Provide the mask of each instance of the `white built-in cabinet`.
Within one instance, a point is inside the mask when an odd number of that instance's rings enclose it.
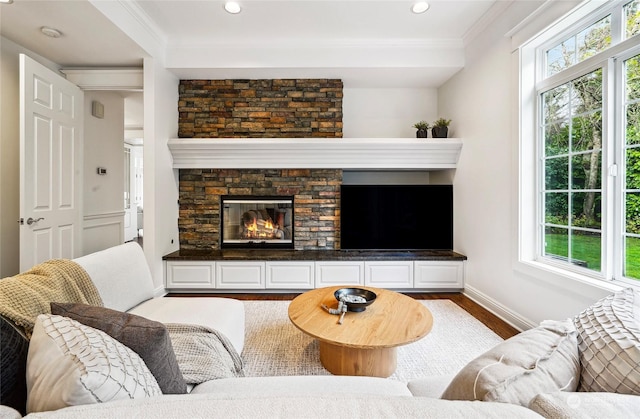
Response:
[[[255,261],[249,261],[241,263],[230,261],[215,262],[215,270],[216,274],[215,283],[217,289],[265,289],[265,262]]]
[[[316,288],[338,285],[364,285],[364,261],[325,261],[315,263],[316,281]]]
[[[215,262],[211,261],[202,262],[200,261],[191,261],[187,263],[179,262],[166,262],[166,284],[167,288],[180,289],[216,289],[215,274]]]
[[[340,285],[367,286],[392,289],[458,290],[464,288],[464,261],[457,260],[447,261],[430,261],[426,260],[404,261],[210,261],[168,260],[165,263],[166,273],[166,288],[170,290],[255,290],[301,290]]]
[[[373,261],[365,263],[365,285],[381,288],[414,288],[413,267],[414,261]]]
[[[460,289],[464,288],[464,263],[457,261],[414,261],[414,288],[449,289]]]
[[[266,281],[265,288],[268,289],[313,289],[315,286],[315,269],[314,262],[308,261],[285,261],[281,262],[265,262]]]

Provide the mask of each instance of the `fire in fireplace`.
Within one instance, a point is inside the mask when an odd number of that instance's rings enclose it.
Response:
[[[221,214],[221,248],[294,248],[293,196],[245,196],[223,195],[221,199],[221,206],[223,210]]]

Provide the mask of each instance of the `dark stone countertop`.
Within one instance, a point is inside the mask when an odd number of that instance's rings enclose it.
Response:
[[[294,261],[347,261],[351,260],[384,261],[419,260],[430,261],[466,261],[466,256],[450,250],[385,251],[367,250],[292,250],[270,249],[212,249],[210,250],[178,250],[163,256],[163,260],[174,261]]]

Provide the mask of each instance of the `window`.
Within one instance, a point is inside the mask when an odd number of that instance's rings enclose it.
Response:
[[[523,48],[522,56],[526,57],[528,47],[533,67],[524,59],[521,68],[521,80],[531,80],[532,112],[528,113],[524,99],[522,118],[532,117],[536,122],[529,125],[532,132],[523,131],[521,141],[529,138],[538,145],[531,148],[536,163],[530,166],[531,189],[536,210],[528,213],[521,202],[521,215],[529,214],[534,226],[529,234],[521,238],[521,249],[530,246],[529,259],[565,272],[602,280],[640,281],[640,0],[606,2],[602,7],[579,8],[577,13],[584,13],[569,26],[560,24]]]
[[[624,227],[623,231],[625,262],[623,275],[630,278],[640,279],[640,54],[624,61],[624,109],[623,116],[625,120],[624,125],[624,160],[625,172],[623,192],[624,212]],[[638,12],[636,12],[636,30],[638,27]]]
[[[611,16],[607,16],[596,23],[567,38],[546,52],[547,65],[546,66],[548,76],[555,74],[604,50],[611,45]]]
[[[640,34],[640,2],[636,0],[629,3],[624,6],[624,16],[626,24],[625,37],[629,38],[637,34]]]
[[[543,204],[543,242],[542,255],[554,258],[597,271],[601,269],[602,215],[602,90],[602,70],[599,69],[542,93],[542,127],[544,148],[542,162],[544,177],[541,199]]]

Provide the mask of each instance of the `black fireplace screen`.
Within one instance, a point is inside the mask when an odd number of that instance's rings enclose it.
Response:
[[[293,218],[293,206],[294,200],[292,196],[230,196],[226,195],[221,197],[221,234],[222,238],[221,247],[234,248],[258,247],[271,248],[294,248],[293,236],[294,227]]]

